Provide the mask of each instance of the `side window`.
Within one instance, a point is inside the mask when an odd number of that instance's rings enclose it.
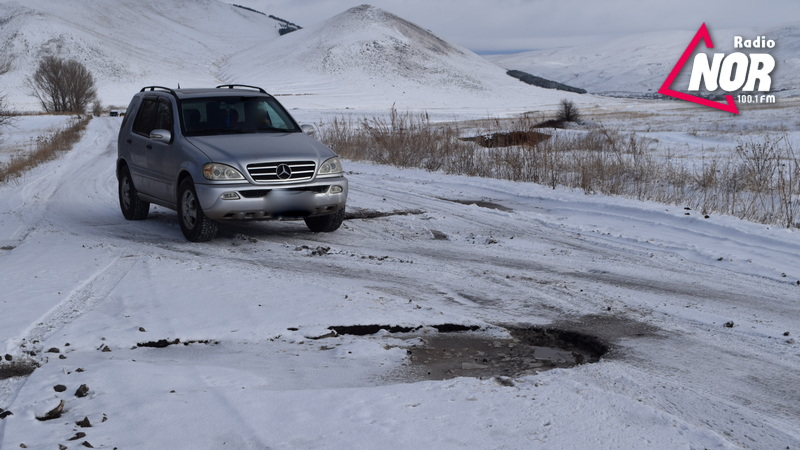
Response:
[[[157,113],[156,113],[154,129],[165,129],[173,133],[173,121],[172,108],[170,102],[166,99],[162,99],[158,103]]]
[[[151,131],[156,128],[154,128],[157,111],[158,101],[156,98],[145,98],[138,112],[132,128],[133,132],[146,136],[149,136]]]

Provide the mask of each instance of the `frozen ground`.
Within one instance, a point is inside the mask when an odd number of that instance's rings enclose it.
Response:
[[[666,206],[518,183],[446,175],[345,161],[351,185],[348,220],[335,234],[310,234],[301,222],[226,224],[216,240],[202,245],[184,242],[174,212],[154,207],[147,222],[126,222],[119,211],[113,169],[119,118],[94,118],[81,142],[69,153],[0,187],[0,447],[137,448],[800,448],[800,389],[797,384],[800,323],[800,239],[798,232]],[[636,102],[547,91],[523,85],[481,60],[396,17],[368,8],[356,8],[282,38],[260,18],[214,1],[118,1],[97,20],[96,2],[0,2],[9,19],[0,36],[15,62],[5,77],[14,110],[37,109],[20,87],[42,53],[81,54],[97,75],[103,105],[123,106],[145,84],[196,86],[235,82],[267,86],[303,122],[324,123],[337,116],[368,117],[395,107],[427,110],[436,121],[506,117],[517,113],[550,114],[562,98],[572,98],[592,121],[641,134],[688,159],[730,149],[738,137],[781,132],[796,140],[796,102],[780,94],[777,105],[744,108],[741,117],[701,111],[686,102]],[[480,328],[460,336],[504,343],[513,327],[538,326],[593,335],[610,348],[600,361],[563,369],[496,377],[479,361],[454,367],[481,375],[429,380],[413,358],[445,337],[441,324]],[[414,329],[413,333],[333,334],[330,327],[381,325]],[[152,47],[172,63],[153,68]],[[60,417],[39,421],[63,402]],[[282,64],[253,65],[251,61],[280,59]],[[236,31],[245,29],[252,40],[243,43]],[[153,45],[153,40],[175,43],[167,48]]]
[[[28,152],[35,149],[37,139],[48,136],[69,125],[71,120],[71,116],[55,115],[37,115],[21,118],[14,118],[0,128],[0,164],[6,163],[15,156]]]
[[[800,391],[796,381],[800,363],[797,335],[800,331],[800,235],[796,232],[672,207],[514,183],[347,162],[352,217],[334,234],[310,234],[301,222],[267,222],[225,225],[216,241],[200,245],[183,241],[173,212],[155,207],[145,222],[125,222],[118,209],[113,171],[119,118],[94,118],[83,140],[69,153],[0,188],[0,331],[3,373],[40,366],[28,376],[0,380],[0,429],[0,448],[78,447],[86,441],[96,448],[602,448],[795,448],[800,446]],[[441,335],[434,327],[443,323],[481,327],[471,334],[498,340],[508,337],[507,326],[536,325],[581,332],[600,338],[610,349],[599,362],[507,378],[491,376],[425,380],[415,374],[409,351]],[[382,325],[421,328],[411,334],[332,335],[329,326]],[[61,417],[38,421],[63,401]],[[74,394],[83,384],[89,391],[83,398]]]

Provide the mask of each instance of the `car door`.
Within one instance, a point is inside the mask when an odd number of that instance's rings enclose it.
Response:
[[[169,99],[161,97],[156,105],[153,126],[152,130],[165,130],[169,132],[170,139],[166,142],[152,138],[146,147],[146,162],[147,172],[152,178],[154,193],[156,197],[170,203],[175,203],[176,179],[181,162],[181,157],[174,145],[175,139],[175,130],[174,109]]]
[[[149,96],[144,98],[132,127],[130,146],[131,150],[132,170],[136,172],[138,181],[137,188],[141,193],[170,204],[175,203],[175,178],[181,161],[174,148],[175,132],[172,103],[167,98],[158,96]],[[168,142],[153,138],[152,134],[154,130],[166,130],[169,134]]]
[[[131,128],[131,132],[129,136],[125,141],[129,154],[129,167],[137,189],[140,193],[149,196],[155,196],[155,188],[154,175],[148,170],[147,163],[148,146],[152,147],[150,136],[150,132],[154,129],[155,118],[158,105],[158,97],[145,97],[136,112]]]

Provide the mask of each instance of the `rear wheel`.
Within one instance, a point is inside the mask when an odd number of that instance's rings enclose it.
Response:
[[[312,232],[332,232],[338,229],[343,222],[345,214],[345,208],[343,207],[335,213],[329,215],[310,217],[304,219],[307,226]]]
[[[124,166],[120,171],[118,179],[118,192],[120,208],[123,215],[127,220],[142,220],[148,217],[150,204],[140,199],[131,177],[128,167]]]
[[[181,229],[186,239],[192,242],[201,242],[208,241],[214,238],[218,230],[218,224],[205,216],[199,203],[192,179],[186,178],[180,184],[178,192],[178,217]]]

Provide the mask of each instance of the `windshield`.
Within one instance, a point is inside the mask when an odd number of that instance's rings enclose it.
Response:
[[[236,133],[290,132],[300,132],[301,130],[285,110],[274,98],[261,96],[252,96],[232,97],[226,96],[182,100],[180,107],[183,132],[187,136],[203,136]]]

